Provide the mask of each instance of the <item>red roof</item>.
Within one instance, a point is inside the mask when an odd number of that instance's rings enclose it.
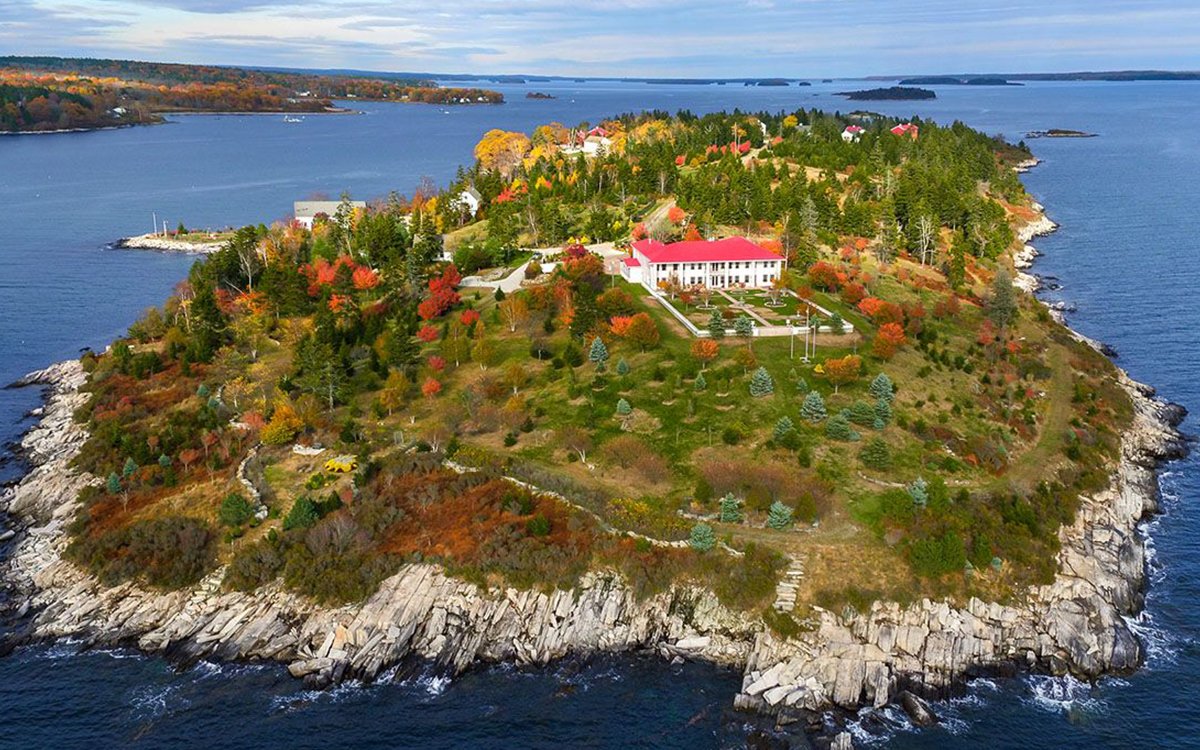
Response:
[[[640,240],[632,244],[633,249],[645,256],[650,263],[781,260],[780,256],[765,249],[743,237],[731,237],[714,241],[683,241],[667,245],[651,239]]]
[[[892,133],[899,136],[908,135],[914,138],[918,137],[919,127],[911,123],[901,123],[890,129]]]
[[[844,132],[854,133],[858,133],[865,132],[863,127],[856,125],[850,125],[845,128]]]
[[[640,261],[635,258],[629,257],[623,257],[621,262],[625,265],[629,267],[640,267],[641,265]]]

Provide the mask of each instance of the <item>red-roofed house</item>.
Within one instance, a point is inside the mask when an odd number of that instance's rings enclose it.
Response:
[[[843,131],[841,135],[842,139],[846,142],[854,142],[858,141],[865,129],[858,125],[848,125]]]
[[[893,127],[890,132],[898,136],[908,136],[915,140],[919,134],[919,128],[917,125],[910,123],[902,123]]]
[[[742,237],[732,237],[713,241],[687,241],[665,244],[652,239],[639,240],[632,244],[630,257],[622,259],[621,274],[627,280],[641,284],[651,290],[657,289],[659,283],[673,280],[682,286],[702,285],[712,288],[725,288],[741,284],[751,287],[767,287],[779,277],[783,267],[783,258]]]

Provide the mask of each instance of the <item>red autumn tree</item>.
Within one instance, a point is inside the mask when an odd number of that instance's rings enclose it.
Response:
[[[714,341],[710,339],[695,339],[691,346],[691,353],[701,364],[703,370],[707,365],[719,355],[719,345]]]
[[[633,315],[623,337],[644,351],[658,345],[660,338],[660,332],[651,317],[645,311]]]
[[[698,229],[694,225],[690,225],[685,231],[684,238],[685,241],[702,241],[703,238]]]
[[[465,327],[469,328],[475,324],[476,322],[480,320],[480,315],[478,311],[473,309],[463,310],[460,316],[460,321]]]
[[[437,340],[440,336],[438,329],[430,325],[423,325],[417,332],[416,337],[421,341],[425,343],[430,343]]]
[[[442,384],[434,378],[431,377],[426,379],[421,388],[423,395],[427,398],[432,398],[442,391]]]
[[[875,355],[886,360],[891,359],[900,348],[907,343],[906,335],[903,328],[897,323],[886,323],[880,327],[873,341],[872,350]]]
[[[623,338],[628,330],[632,321],[632,316],[613,316],[610,320],[610,330],[615,336]]]
[[[851,282],[843,288],[840,295],[843,301],[851,305],[858,305],[866,296],[866,290],[862,284],[855,282]]]
[[[807,273],[810,282],[815,288],[827,291],[836,291],[840,284],[837,271],[831,264],[823,261],[818,261],[810,266]]]
[[[673,225],[678,226],[682,225],[687,216],[686,212],[681,208],[677,206],[672,206],[667,213],[667,218]]]
[[[631,232],[631,238],[636,241],[647,237],[647,230],[645,224],[639,222],[632,227]]]
[[[360,266],[353,271],[352,276],[352,282],[356,290],[365,290],[373,288],[379,285],[381,279],[377,271],[365,266]]]

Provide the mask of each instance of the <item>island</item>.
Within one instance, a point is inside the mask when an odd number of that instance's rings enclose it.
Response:
[[[556,98],[555,96],[541,92],[535,92],[531,91],[526,93],[525,98],[537,100],[552,100]]]
[[[4,56],[0,58],[0,133],[72,131],[157,123],[168,113],[263,113],[318,114],[347,113],[351,110],[333,105],[334,99],[449,104],[502,104],[503,96],[497,92],[471,88],[444,88],[429,80],[282,72],[223,67],[76,58]]]
[[[818,712],[897,702],[919,722],[933,720],[924,698],[958,688],[968,676],[1035,670],[1088,678],[1137,668],[1144,652],[1126,617],[1140,609],[1146,577],[1139,521],[1156,506],[1156,464],[1187,449],[1174,427],[1183,411],[1157,401],[1029,294],[1015,258],[1032,236],[1054,229],[1016,177],[1030,152],[957,123],[892,134],[903,122],[883,117],[849,141],[844,116],[804,109],[789,113],[640,114],[524,132],[491,129],[476,146],[475,158],[441,194],[342,204],[311,221],[241,227],[108,348],[29,376],[50,389],[40,422],[22,443],[36,468],[4,498],[4,511],[19,524],[2,577],[21,624],[3,646],[65,636],[90,644],[132,644],[186,663],[199,659],[276,660],[313,687],[376,678],[411,658],[453,675],[479,662],[545,663],[572,653],[642,649],[670,659],[705,659],[745,671],[736,707],[778,715],[781,726],[823,726]]]
[[[1096,134],[1083,131],[1067,129],[1052,128],[1047,130],[1031,131],[1026,134],[1026,139],[1049,138],[1087,138],[1096,137]]]
[[[936,98],[936,92],[927,89],[897,86],[892,87],[840,92],[836,92],[836,96],[843,96],[852,101],[893,100],[928,100]]]
[[[1020,86],[1024,84],[1010,81],[1003,77],[989,76],[971,76],[967,77],[947,76],[926,76],[903,79],[898,83],[903,86],[950,85],[979,86]]]

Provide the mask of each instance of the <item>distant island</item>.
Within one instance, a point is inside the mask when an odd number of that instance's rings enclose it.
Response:
[[[526,93],[525,97],[526,99],[543,100],[552,100],[556,98],[555,96],[542,92],[536,92],[532,91]]]
[[[936,98],[936,93],[928,89],[894,86],[890,87],[843,92],[839,92],[835,95],[843,96],[852,101],[890,100],[930,100]]]
[[[780,78],[772,78],[768,79],[763,79],[756,81],[749,81],[745,82],[744,86],[777,87],[784,87],[789,86],[789,82],[787,80]]]
[[[157,123],[168,113],[330,113],[350,111],[333,105],[333,99],[449,104],[499,104],[505,100],[499,92],[475,88],[443,88],[432,80],[361,77],[354,75],[301,73],[209,66],[99,59],[0,56],[0,132],[48,132],[93,129]]]
[[[950,85],[979,86],[1020,86],[1024,84],[1012,82],[1002,77],[989,76],[967,77],[945,76],[927,76],[902,79],[899,83],[903,86]]]
[[[1053,129],[1033,131],[1027,133],[1025,138],[1029,139],[1042,138],[1087,138],[1096,137],[1096,134],[1076,130],[1052,128]]]

